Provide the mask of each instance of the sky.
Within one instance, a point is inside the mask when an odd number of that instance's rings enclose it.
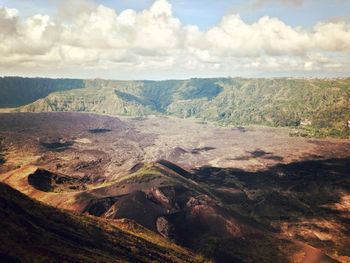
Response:
[[[51,77],[124,79],[179,79],[195,77],[282,77],[327,77],[350,76],[350,0],[344,0],[184,0],[0,0],[0,76],[9,75]]]

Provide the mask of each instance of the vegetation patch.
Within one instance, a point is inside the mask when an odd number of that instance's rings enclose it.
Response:
[[[308,127],[303,127],[296,129],[291,130],[290,132],[290,136],[295,137],[299,137],[320,138],[327,138],[325,137],[340,138],[345,139],[350,137],[350,129],[348,128],[339,129],[331,128],[319,128],[311,126],[306,126]]]
[[[114,91],[116,95],[126,101],[131,102],[142,105],[147,106],[148,103],[145,101],[136,96],[129,93],[124,92],[116,90]]]
[[[223,88],[216,83],[210,79],[191,79],[188,84],[184,89],[180,91],[181,98],[186,100],[207,98],[206,99],[210,100],[217,96],[219,93],[223,91]]]
[[[155,179],[162,177],[164,175],[154,167],[153,167],[149,164],[145,164],[144,166],[140,168],[135,172],[129,175],[122,178],[121,184],[124,183],[144,183],[149,182]]]
[[[188,179],[189,178],[191,178],[192,174],[187,171],[181,167],[175,164],[164,159],[161,159],[156,162],[158,163],[169,169],[173,171],[179,175]]]
[[[48,95],[53,92],[58,91],[63,91],[81,88],[85,86],[83,80],[73,79],[59,79],[37,78],[6,77],[0,77],[0,108],[6,108],[17,107],[23,105],[33,102]]]

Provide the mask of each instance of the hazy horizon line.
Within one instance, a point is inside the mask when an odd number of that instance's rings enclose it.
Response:
[[[154,82],[163,81],[179,81],[195,79],[346,79],[350,78],[350,74],[349,76],[258,76],[250,76],[252,77],[244,76],[231,76],[201,77],[197,77],[175,78],[153,79],[119,79],[98,77],[92,78],[70,77],[66,77],[62,76],[62,77],[38,76],[34,76],[12,75],[0,75],[0,78],[12,78],[35,79],[49,79],[56,80],[54,79],[85,80],[96,80],[119,81],[156,81]]]

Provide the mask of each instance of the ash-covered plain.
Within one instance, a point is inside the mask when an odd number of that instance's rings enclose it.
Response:
[[[285,128],[270,128],[257,126],[239,127],[219,127],[207,122],[169,117],[121,118],[83,113],[58,113],[16,113],[0,114],[1,161],[0,172],[1,181],[33,198],[55,207],[105,219],[112,222],[126,218],[178,244],[217,262],[321,262],[346,261],[350,259],[349,241],[350,217],[350,141],[339,139],[314,139],[290,136],[290,130]]]

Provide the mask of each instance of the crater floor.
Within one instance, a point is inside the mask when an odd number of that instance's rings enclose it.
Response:
[[[110,219],[130,218],[149,229],[220,262],[224,262],[223,256],[237,261],[258,260],[259,254],[263,261],[285,262],[331,262],[335,260],[346,262],[350,259],[349,240],[350,200],[350,140],[291,137],[288,129],[253,126],[247,127],[219,127],[210,123],[170,117],[121,118],[83,113],[1,113],[0,118],[0,136],[1,147],[0,180],[34,198],[54,206]]]

